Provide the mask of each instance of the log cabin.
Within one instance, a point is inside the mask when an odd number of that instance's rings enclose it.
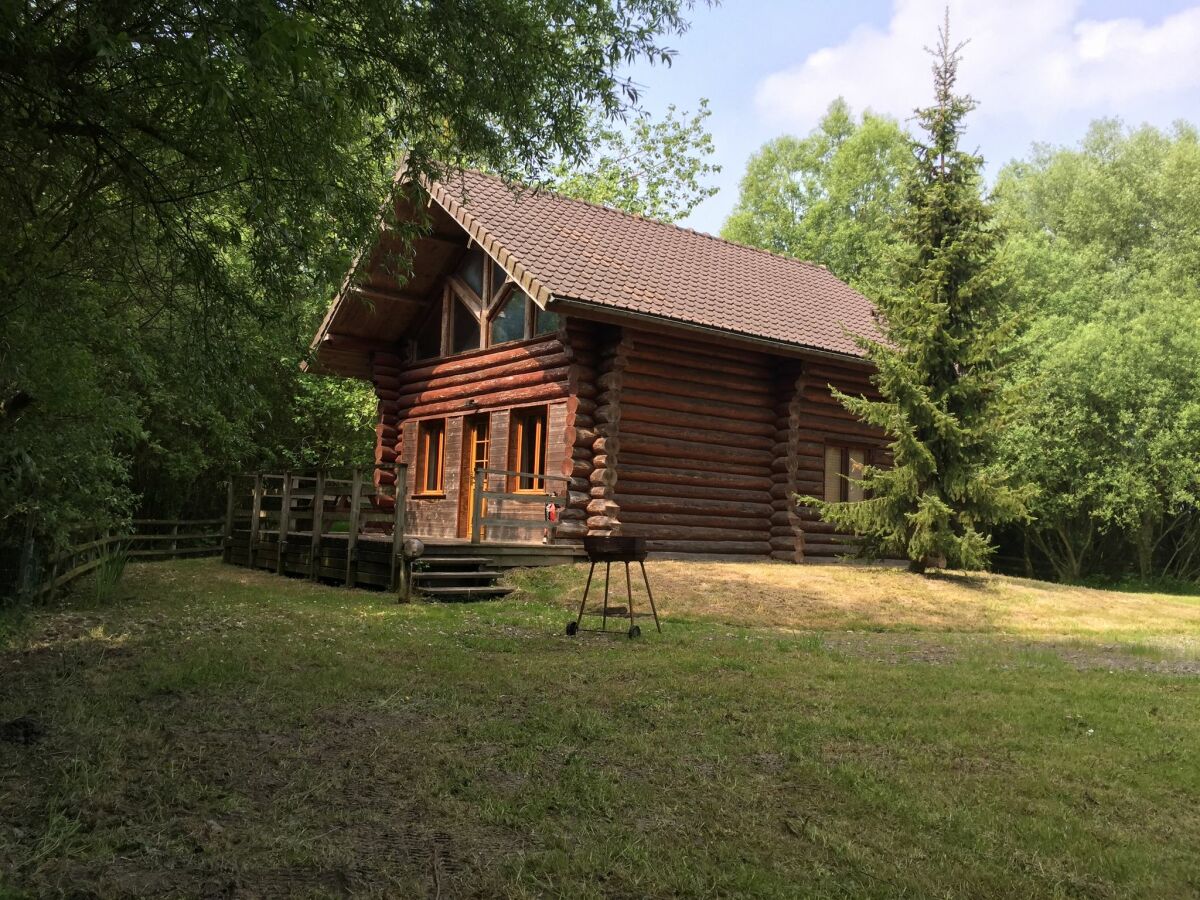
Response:
[[[852,500],[862,495],[853,476],[862,465],[884,459],[884,437],[843,410],[830,389],[871,395],[870,368],[854,336],[878,336],[873,304],[823,267],[546,191],[515,188],[490,175],[467,171],[448,180],[402,189],[393,224],[360,256],[315,335],[310,371],[368,380],[378,396],[376,463],[405,463],[408,532],[429,539],[546,540],[546,506],[511,502],[527,496],[555,503],[553,541],[570,543],[588,535],[638,535],[660,553],[809,561],[828,560],[848,552],[847,539],[793,499],[800,494]],[[418,223],[420,227],[403,272],[389,261],[398,251],[397,228]],[[397,477],[379,470],[376,481]]]

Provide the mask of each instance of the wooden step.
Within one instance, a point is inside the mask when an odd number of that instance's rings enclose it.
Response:
[[[457,570],[453,571],[437,570],[424,570],[412,572],[414,581],[421,580],[456,579],[485,579],[492,580],[504,574],[497,570],[473,570],[467,571]]]
[[[452,586],[432,587],[422,587],[418,590],[425,595],[435,599],[442,598],[497,598],[505,596],[513,592],[515,588],[507,586],[493,585],[461,587]]]
[[[414,562],[430,566],[439,567],[473,565],[485,565],[490,564],[494,561],[491,557],[473,556],[451,556],[449,557],[422,557]]]

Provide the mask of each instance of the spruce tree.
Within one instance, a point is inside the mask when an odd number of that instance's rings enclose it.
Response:
[[[836,394],[846,409],[887,434],[892,457],[891,467],[866,466],[862,479],[867,499],[857,502],[826,502],[809,497],[800,500],[818,509],[824,519],[861,537],[863,556],[909,558],[911,570],[922,572],[931,564],[974,569],[985,566],[993,550],[988,528],[1024,516],[1024,493],[1009,486],[991,463],[998,426],[994,401],[1000,387],[999,370],[1005,335],[994,257],[998,236],[982,194],[980,157],[960,149],[964,119],[976,104],[972,97],[954,92],[962,44],[950,44],[948,17],[932,51],[936,103],[915,113],[922,134],[911,142],[915,161],[905,183],[906,204],[897,226],[902,239],[895,269],[895,287],[877,299],[882,340],[860,339],[860,344],[878,371],[872,378],[882,400]]]

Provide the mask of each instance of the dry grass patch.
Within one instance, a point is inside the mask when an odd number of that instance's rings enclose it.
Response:
[[[919,576],[897,568],[843,564],[800,566],[770,562],[743,563],[652,559],[648,567],[660,613],[669,618],[710,619],[734,625],[766,626],[800,630],[868,630],[997,633],[1031,637],[1067,636],[1085,639],[1145,639],[1176,652],[1200,652],[1200,597],[1124,593],[981,573]],[[547,572],[527,572],[514,576],[517,584],[536,597],[568,603],[580,596],[588,566]],[[624,577],[614,569],[612,595],[621,604],[625,594]],[[635,586],[635,602],[644,607],[646,602]]]

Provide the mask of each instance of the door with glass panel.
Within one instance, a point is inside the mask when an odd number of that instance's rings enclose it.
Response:
[[[462,456],[463,466],[460,482],[464,487],[460,492],[459,537],[471,537],[474,522],[476,485],[475,480],[475,469],[488,467],[490,443],[489,432],[489,416],[484,414],[467,417],[464,421],[463,436],[464,444]]]

